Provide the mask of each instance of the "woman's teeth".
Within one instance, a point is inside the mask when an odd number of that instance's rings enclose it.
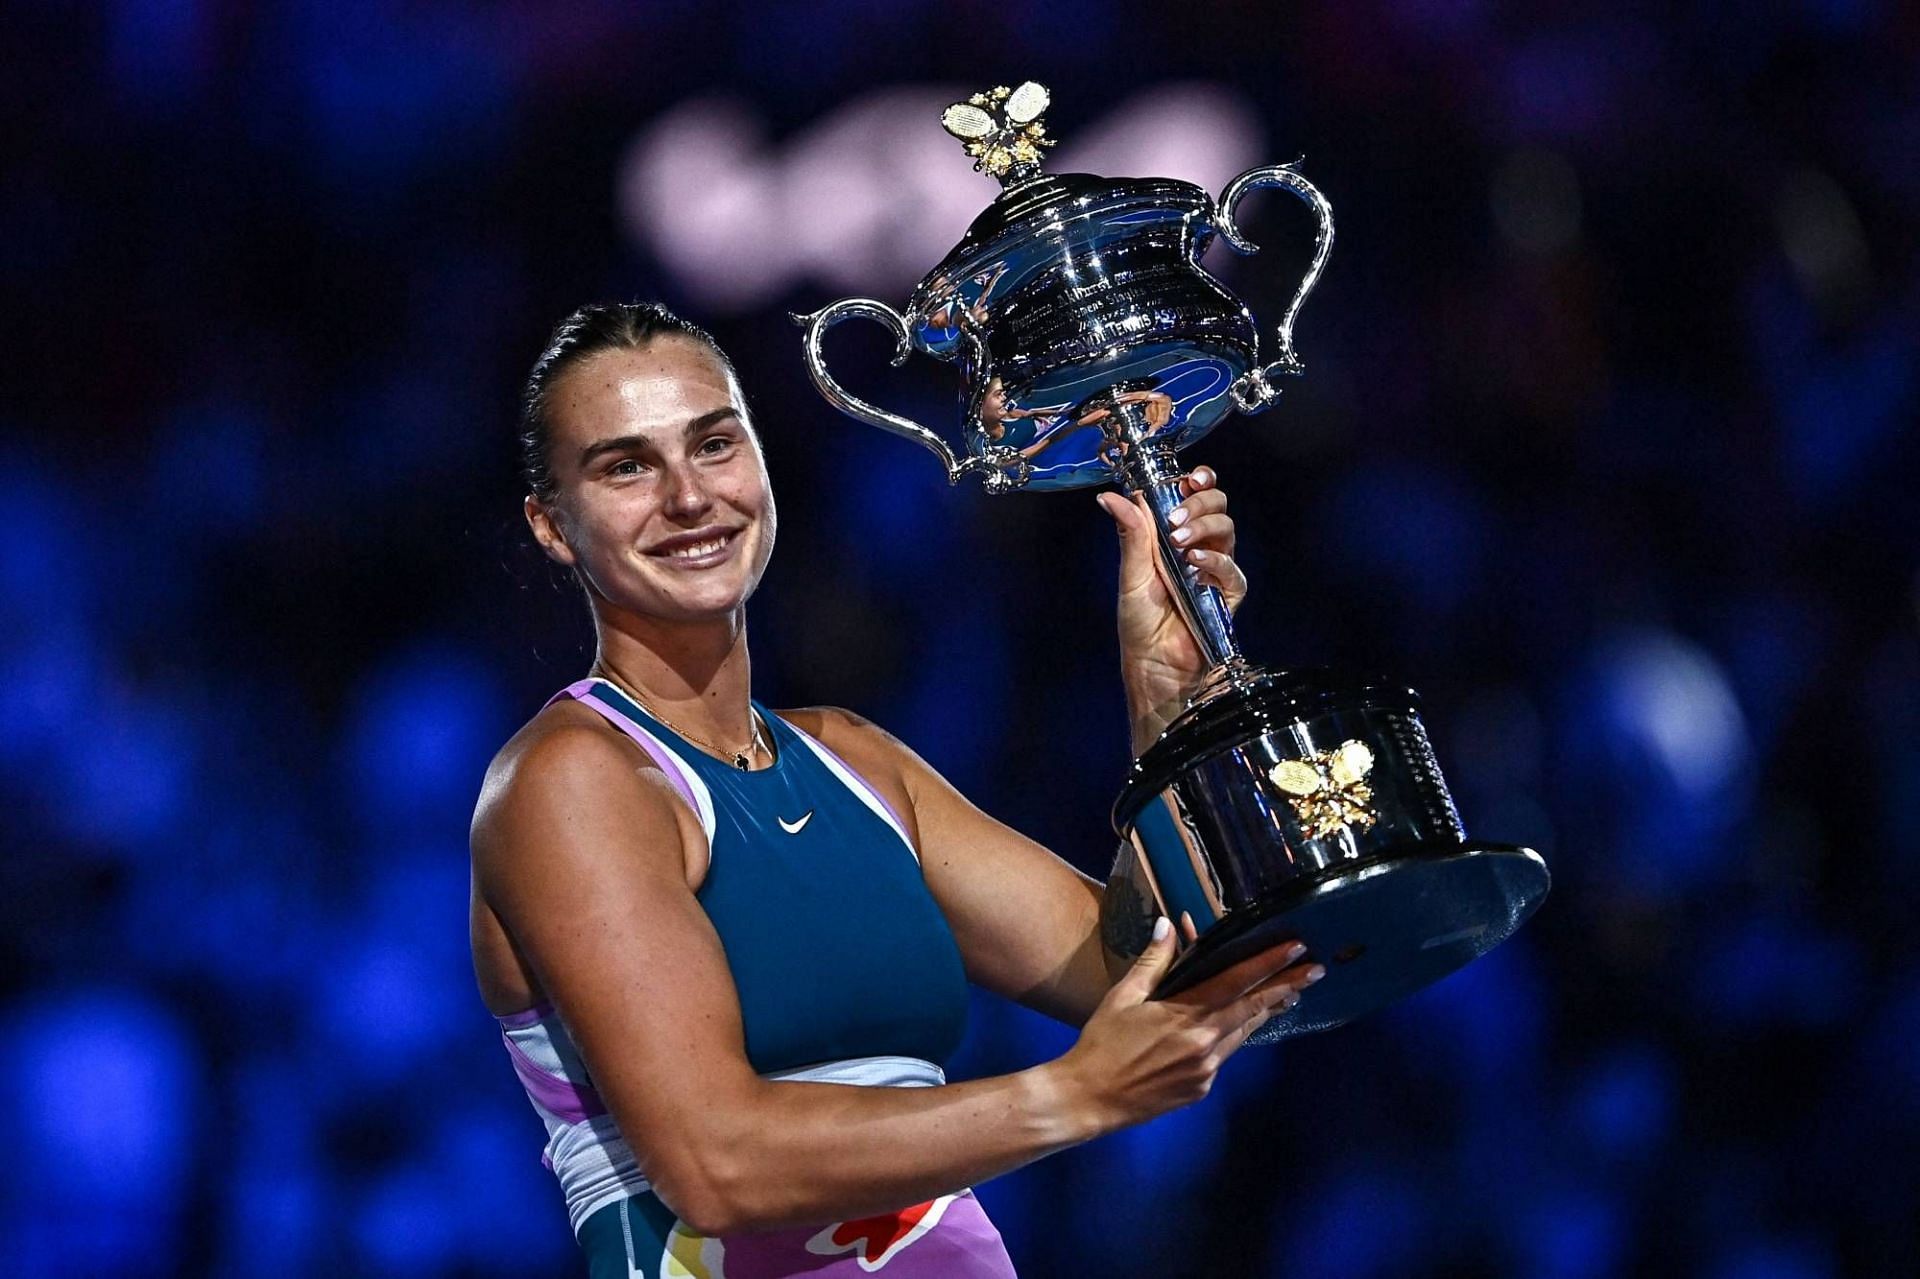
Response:
[[[716,551],[724,546],[728,539],[725,535],[702,542],[673,549],[668,553],[671,558],[696,558]]]

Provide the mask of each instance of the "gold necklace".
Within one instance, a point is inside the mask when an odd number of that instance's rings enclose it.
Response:
[[[613,684],[673,732],[712,754],[730,759],[734,767],[742,771],[749,771],[753,756],[762,751],[771,756],[771,750],[765,747],[757,715],[749,708],[751,738],[742,750],[730,751],[716,746],[688,732],[669,719],[635,690],[613,676],[612,672],[602,664],[596,662],[595,667],[604,679]]]

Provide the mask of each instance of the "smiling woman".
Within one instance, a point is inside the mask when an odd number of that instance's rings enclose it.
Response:
[[[732,364],[704,331],[659,306],[587,307],[565,321],[531,375],[523,403],[521,447],[530,490],[524,506],[535,537],[551,558],[573,569],[597,607],[610,604],[637,619],[683,620],[737,611],[763,575],[774,541],[775,509],[760,450]]]
[[[522,420],[528,525],[542,549],[583,584],[598,644],[590,674],[562,690],[503,747],[489,768],[472,824],[471,941],[479,987],[549,1139],[546,1151],[593,1275],[853,1276],[866,1273],[1004,1279],[1013,1266],[970,1186],[1055,1151],[1199,1099],[1226,1056],[1320,972],[1282,945],[1169,1000],[1146,999],[1174,952],[1168,924],[1125,977],[1111,981],[1098,938],[1099,885],[970,804],[903,744],[854,715],[828,707],[773,713],[751,698],[745,608],[772,554],[777,516],[762,453],[733,367],[707,334],[656,305],[588,306],[562,323],[527,384]],[[1111,495],[1103,503],[1120,530],[1122,671],[1138,734],[1152,734],[1206,669],[1157,574],[1149,517]],[[964,1031],[968,980],[1084,1029],[1068,1054],[1017,1074],[948,1085],[942,1069]],[[1183,518],[1193,563],[1235,603],[1244,591],[1223,496],[1204,470],[1187,480]]]

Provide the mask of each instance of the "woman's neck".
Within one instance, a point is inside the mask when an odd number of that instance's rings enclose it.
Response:
[[[605,675],[680,728],[731,751],[754,736],[750,715],[751,667],[743,612],[714,622],[671,623],[648,617],[599,615],[594,673]]]

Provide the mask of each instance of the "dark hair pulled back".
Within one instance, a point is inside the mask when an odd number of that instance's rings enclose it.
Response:
[[[643,348],[662,335],[678,335],[699,341],[711,350],[730,375],[737,376],[733,364],[710,333],[658,303],[647,301],[626,303],[595,303],[582,306],[559,323],[532,369],[522,394],[519,437],[523,475],[531,493],[543,502],[551,502],[558,488],[551,469],[549,402],[552,387],[564,371],[589,356],[605,350]]]

